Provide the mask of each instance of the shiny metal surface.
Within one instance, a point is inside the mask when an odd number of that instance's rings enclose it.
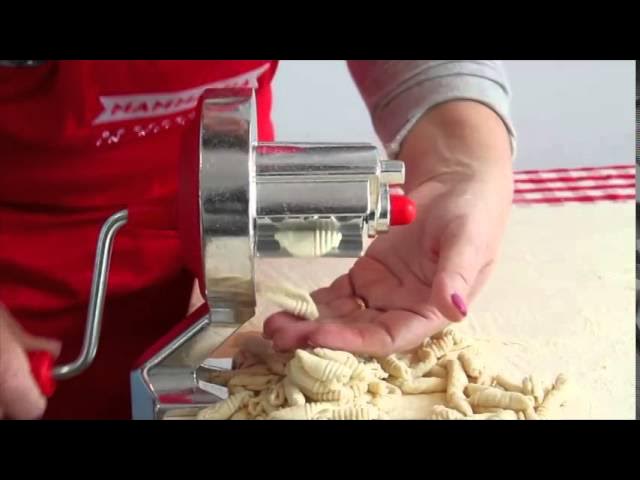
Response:
[[[254,236],[254,224],[256,213],[255,168],[254,148],[256,143],[255,104],[253,90],[209,90],[204,93],[201,116],[200,147],[200,207],[206,296],[210,306],[229,308],[238,314],[232,319],[220,317],[221,321],[241,324],[253,316],[255,307],[254,262],[255,241]],[[214,322],[219,320],[215,315]]]
[[[128,217],[127,211],[120,211],[109,218],[102,226],[97,243],[93,277],[82,349],[77,359],[68,364],[57,366],[53,369],[53,374],[56,379],[66,379],[76,376],[88,368],[93,361],[97,352],[102,322],[102,317],[107,287],[108,275],[114,238],[117,232],[126,224]]]
[[[199,198],[205,290],[209,311],[208,315],[188,321],[149,353],[150,357],[131,374],[131,381],[134,419],[191,417],[197,410],[226,397],[225,391],[206,383],[206,368],[211,368],[207,358],[244,323],[254,316],[257,301],[254,280],[254,260],[256,256],[274,257],[293,256],[359,257],[364,251],[366,239],[389,230],[390,185],[402,184],[404,180],[404,163],[381,159],[376,146],[363,144],[258,143],[254,93],[248,89],[227,90],[208,90],[204,94],[200,118]]]
[[[294,143],[259,143],[256,148],[255,165],[256,170],[257,204],[256,255],[268,257],[300,256],[287,249],[281,240],[296,232],[309,232],[309,238],[330,234],[326,231],[327,225],[341,237],[334,249],[308,249],[308,256],[343,257],[359,257],[363,252],[367,237],[373,237],[389,229],[389,193],[388,184],[400,184],[404,182],[404,162],[382,160],[376,147],[368,144]]]
[[[395,160],[385,160],[381,162],[381,169],[380,178],[381,182],[390,185],[400,185],[404,184],[405,180],[405,169],[404,162]]]
[[[227,398],[225,394],[216,395],[209,389],[202,387],[202,367],[213,350],[224,342],[236,329],[237,325],[231,323],[228,329],[219,322],[213,322],[213,312],[187,325],[165,343],[159,351],[131,374],[132,414],[134,419],[161,419],[169,413],[172,415],[189,414],[215,402]],[[227,311],[218,313],[224,318]]]
[[[39,66],[45,63],[47,61],[39,60],[0,60],[0,67],[26,68],[31,68]]]

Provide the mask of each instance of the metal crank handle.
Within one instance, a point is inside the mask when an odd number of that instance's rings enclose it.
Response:
[[[111,216],[102,226],[97,243],[89,305],[82,348],[78,357],[71,363],[55,366],[53,356],[47,351],[37,351],[27,352],[33,376],[45,397],[51,397],[56,390],[56,381],[71,378],[81,373],[89,367],[96,356],[102,321],[110,262],[114,238],[119,229],[123,227],[128,221],[128,210],[123,210]]]

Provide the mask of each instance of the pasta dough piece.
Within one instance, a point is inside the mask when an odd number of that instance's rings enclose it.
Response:
[[[238,410],[244,407],[254,394],[248,391],[245,391],[240,393],[229,396],[226,400],[221,401],[199,411],[196,417],[199,420],[224,420],[228,419]]]
[[[316,304],[308,293],[295,287],[283,284],[279,284],[274,286],[269,286],[259,285],[258,292],[264,294],[267,299],[285,311],[295,316],[301,317],[310,320],[314,320],[318,318],[319,314]]]
[[[447,373],[446,369],[441,366],[436,365],[428,371],[427,376],[432,377],[442,378],[446,378],[447,377]]]
[[[473,406],[473,409],[474,413],[488,413],[493,414],[498,413],[504,410],[505,409],[494,407],[483,407]]]
[[[454,408],[465,415],[472,415],[473,411],[466,397],[460,392],[456,391],[447,392],[447,404]]]
[[[270,404],[276,407],[280,407],[285,403],[286,399],[283,382],[281,381],[275,385],[270,387],[265,390],[267,398]]]
[[[446,367],[448,372],[446,397],[448,406],[454,408],[464,415],[469,416],[473,414],[473,411],[469,402],[464,395],[464,390],[468,382],[466,375],[459,361],[451,359],[447,362]]]
[[[288,377],[292,383],[298,387],[303,393],[312,394],[318,394],[334,390],[339,390],[341,385],[335,381],[329,382],[322,382],[311,376],[305,371],[300,363],[298,358],[294,358],[287,364],[287,371]]]
[[[401,389],[395,385],[383,380],[376,380],[368,384],[368,391],[376,395],[381,396],[387,396],[402,395]]]
[[[326,402],[336,402],[343,404],[352,401],[366,393],[367,389],[367,383],[362,382],[342,386],[337,390],[328,391],[319,393],[314,393],[308,392],[306,395],[315,401]]]
[[[497,415],[498,415],[498,411],[494,413],[474,413],[472,416],[468,417],[464,417],[460,419],[462,420],[488,420]]]
[[[364,362],[357,359],[353,354],[346,352],[333,350],[322,348],[314,348],[312,352],[317,356],[324,359],[336,362],[351,370],[351,379],[358,381],[370,381],[376,378],[385,378],[389,375],[375,362]]]
[[[446,407],[442,405],[437,405],[433,407],[432,411],[431,420],[456,420],[465,418],[465,415],[456,410]]]
[[[564,374],[560,374],[556,379],[552,388],[547,394],[537,411],[538,417],[542,419],[549,419],[553,418],[557,415],[559,408],[563,406],[567,400],[568,395],[569,393],[570,383],[568,379]]]
[[[481,376],[482,370],[482,366],[477,355],[478,354],[473,355],[470,351],[464,350],[459,353],[458,358],[465,372],[468,377],[477,378]]]
[[[545,389],[542,383],[539,378],[534,375],[529,376],[524,378],[522,382],[522,393],[533,396],[535,400],[535,406],[540,406],[545,397]]]
[[[326,418],[330,420],[374,420],[380,418],[380,411],[375,405],[358,405],[356,406],[341,407],[330,409]]]
[[[430,378],[421,378],[406,380],[399,379],[391,380],[391,383],[399,387],[402,392],[406,394],[421,394],[428,393],[447,392],[447,380],[438,378]]]
[[[384,370],[386,372],[390,375],[394,377],[406,380],[413,378],[412,372],[407,363],[402,360],[395,354],[379,359],[378,358],[378,362]]]
[[[252,397],[247,403],[247,410],[250,415],[254,417],[258,416],[264,413],[263,403],[261,398],[257,397]]]
[[[247,410],[250,415],[254,417],[260,416],[265,413],[265,405],[261,396],[257,397],[250,398],[247,404]]]
[[[438,359],[444,356],[456,346],[462,345],[464,339],[452,329],[447,329],[440,334],[439,334],[425,340],[421,348],[417,352],[418,357],[423,360],[428,356],[427,352],[430,351],[434,353]]]
[[[451,328],[429,339],[416,350],[376,359],[361,357],[346,352],[320,348],[296,350],[290,354],[273,353],[271,342],[260,341],[258,348],[248,351],[260,362],[250,367],[210,374],[217,383],[227,384],[233,400],[245,395],[243,403],[228,408],[219,403],[198,413],[201,417],[221,418],[242,419],[263,419],[348,420],[397,418],[485,420],[521,419],[528,420],[550,417],[565,400],[566,377],[560,375],[555,386],[549,390],[533,375],[524,377],[520,384],[503,374],[495,375],[486,371],[477,346],[472,345]]]
[[[278,381],[280,377],[273,375],[254,375],[240,374],[242,375],[237,375],[230,379],[227,384],[230,388],[232,387],[239,386],[252,391],[261,391],[274,384]]]
[[[255,375],[267,375],[271,373],[265,365],[255,365],[250,367],[232,370],[209,371],[207,376],[209,382],[219,385],[227,385],[232,378],[242,375],[246,376]]]
[[[460,360],[459,357],[462,353],[467,351],[467,346],[457,346],[453,345],[450,350],[438,359],[436,365],[443,367],[445,367],[447,362],[452,359],[456,360]]]
[[[494,377],[494,382],[506,390],[512,392],[523,393],[523,382],[519,383],[515,382],[503,375],[499,374]]]
[[[297,386],[292,383],[288,378],[284,378],[282,383],[283,385],[285,395],[289,406],[296,406],[303,405],[307,402],[304,395]]]
[[[267,390],[263,390],[257,398],[260,403],[260,411],[269,414],[279,409],[278,407],[272,404],[269,397]]]
[[[269,414],[275,411],[285,403],[284,389],[281,382],[276,385],[271,386],[264,390],[256,397],[249,400],[248,407],[249,413],[253,415],[259,415],[263,413]]]
[[[247,408],[244,408],[239,410],[230,417],[230,420],[250,420],[251,416]]]
[[[347,352],[334,350],[323,348],[315,348],[311,351],[319,357],[324,359],[331,360],[344,365],[348,368],[353,369],[360,363],[358,359],[352,354]]]
[[[342,235],[335,220],[331,219],[323,220],[316,220],[314,229],[292,229],[292,228],[281,230],[275,233],[274,237],[279,243],[281,248],[285,250],[294,257],[320,257],[325,255],[338,247],[342,239]]]
[[[353,377],[351,377],[355,380],[370,381],[377,379],[383,380],[388,378],[389,374],[385,371],[377,361],[370,361],[362,363],[354,370]]]
[[[313,420],[319,417],[324,417],[329,414],[329,411],[333,409],[334,405],[330,403],[323,402],[321,403],[308,403],[301,405],[286,408],[275,411],[268,415],[267,419],[274,420]]]
[[[449,327],[432,336],[431,339],[438,340],[449,338],[452,340],[455,345],[461,345],[464,341],[463,337],[453,328]]]
[[[422,377],[429,372],[435,367],[437,362],[437,357],[430,349],[424,353],[423,359],[411,367],[411,371],[413,378],[418,378]]]
[[[494,407],[512,410],[520,410],[524,411],[533,407],[533,399],[517,392],[505,392],[492,387],[490,387],[475,393],[469,398],[469,403],[472,405],[482,407]]]
[[[465,393],[467,397],[471,397],[474,394],[481,391],[485,390],[492,387],[490,387],[486,385],[482,385],[470,383],[464,387],[464,393]]]
[[[488,420],[518,420],[518,413],[513,410],[505,409],[490,415],[485,418]]]
[[[517,419],[517,413],[511,410],[498,410],[490,412],[480,413],[474,414],[470,416],[465,416],[456,410],[439,405],[433,408],[431,419],[436,420],[513,420]]]
[[[365,392],[365,393],[355,397],[353,401],[354,401],[354,404],[362,404],[364,403],[373,404],[373,396],[369,393]]]
[[[298,349],[294,354],[306,372],[318,380],[325,382],[334,380],[340,383],[346,383],[351,378],[352,370],[341,364],[332,360],[323,359],[304,350]]]
[[[492,386],[494,383],[494,376],[491,375],[485,372],[482,372],[480,376],[475,379],[475,384],[485,386]]]

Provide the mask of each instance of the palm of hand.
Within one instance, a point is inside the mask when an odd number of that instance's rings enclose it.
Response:
[[[282,350],[311,346],[320,346],[357,353],[380,356],[413,348],[425,338],[444,328],[448,322],[461,320],[463,315],[452,302],[451,295],[456,292],[472,299],[488,274],[505,221],[506,211],[489,198],[481,185],[467,184],[456,179],[451,185],[441,181],[423,185],[417,195],[420,213],[413,225],[397,228],[374,240],[364,256],[357,261],[348,273],[340,277],[330,286],[311,294],[318,306],[320,317],[314,322],[308,322],[284,313],[275,314],[265,322],[265,337],[273,339],[275,348]]]

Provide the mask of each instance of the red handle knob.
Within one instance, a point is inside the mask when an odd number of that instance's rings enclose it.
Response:
[[[47,397],[51,397],[56,389],[56,382],[53,376],[54,356],[48,352],[44,351],[27,352],[31,368],[32,373],[43,394]]]
[[[406,225],[410,224],[415,220],[417,213],[415,202],[408,196],[391,194],[390,197],[390,225],[395,226]]]

